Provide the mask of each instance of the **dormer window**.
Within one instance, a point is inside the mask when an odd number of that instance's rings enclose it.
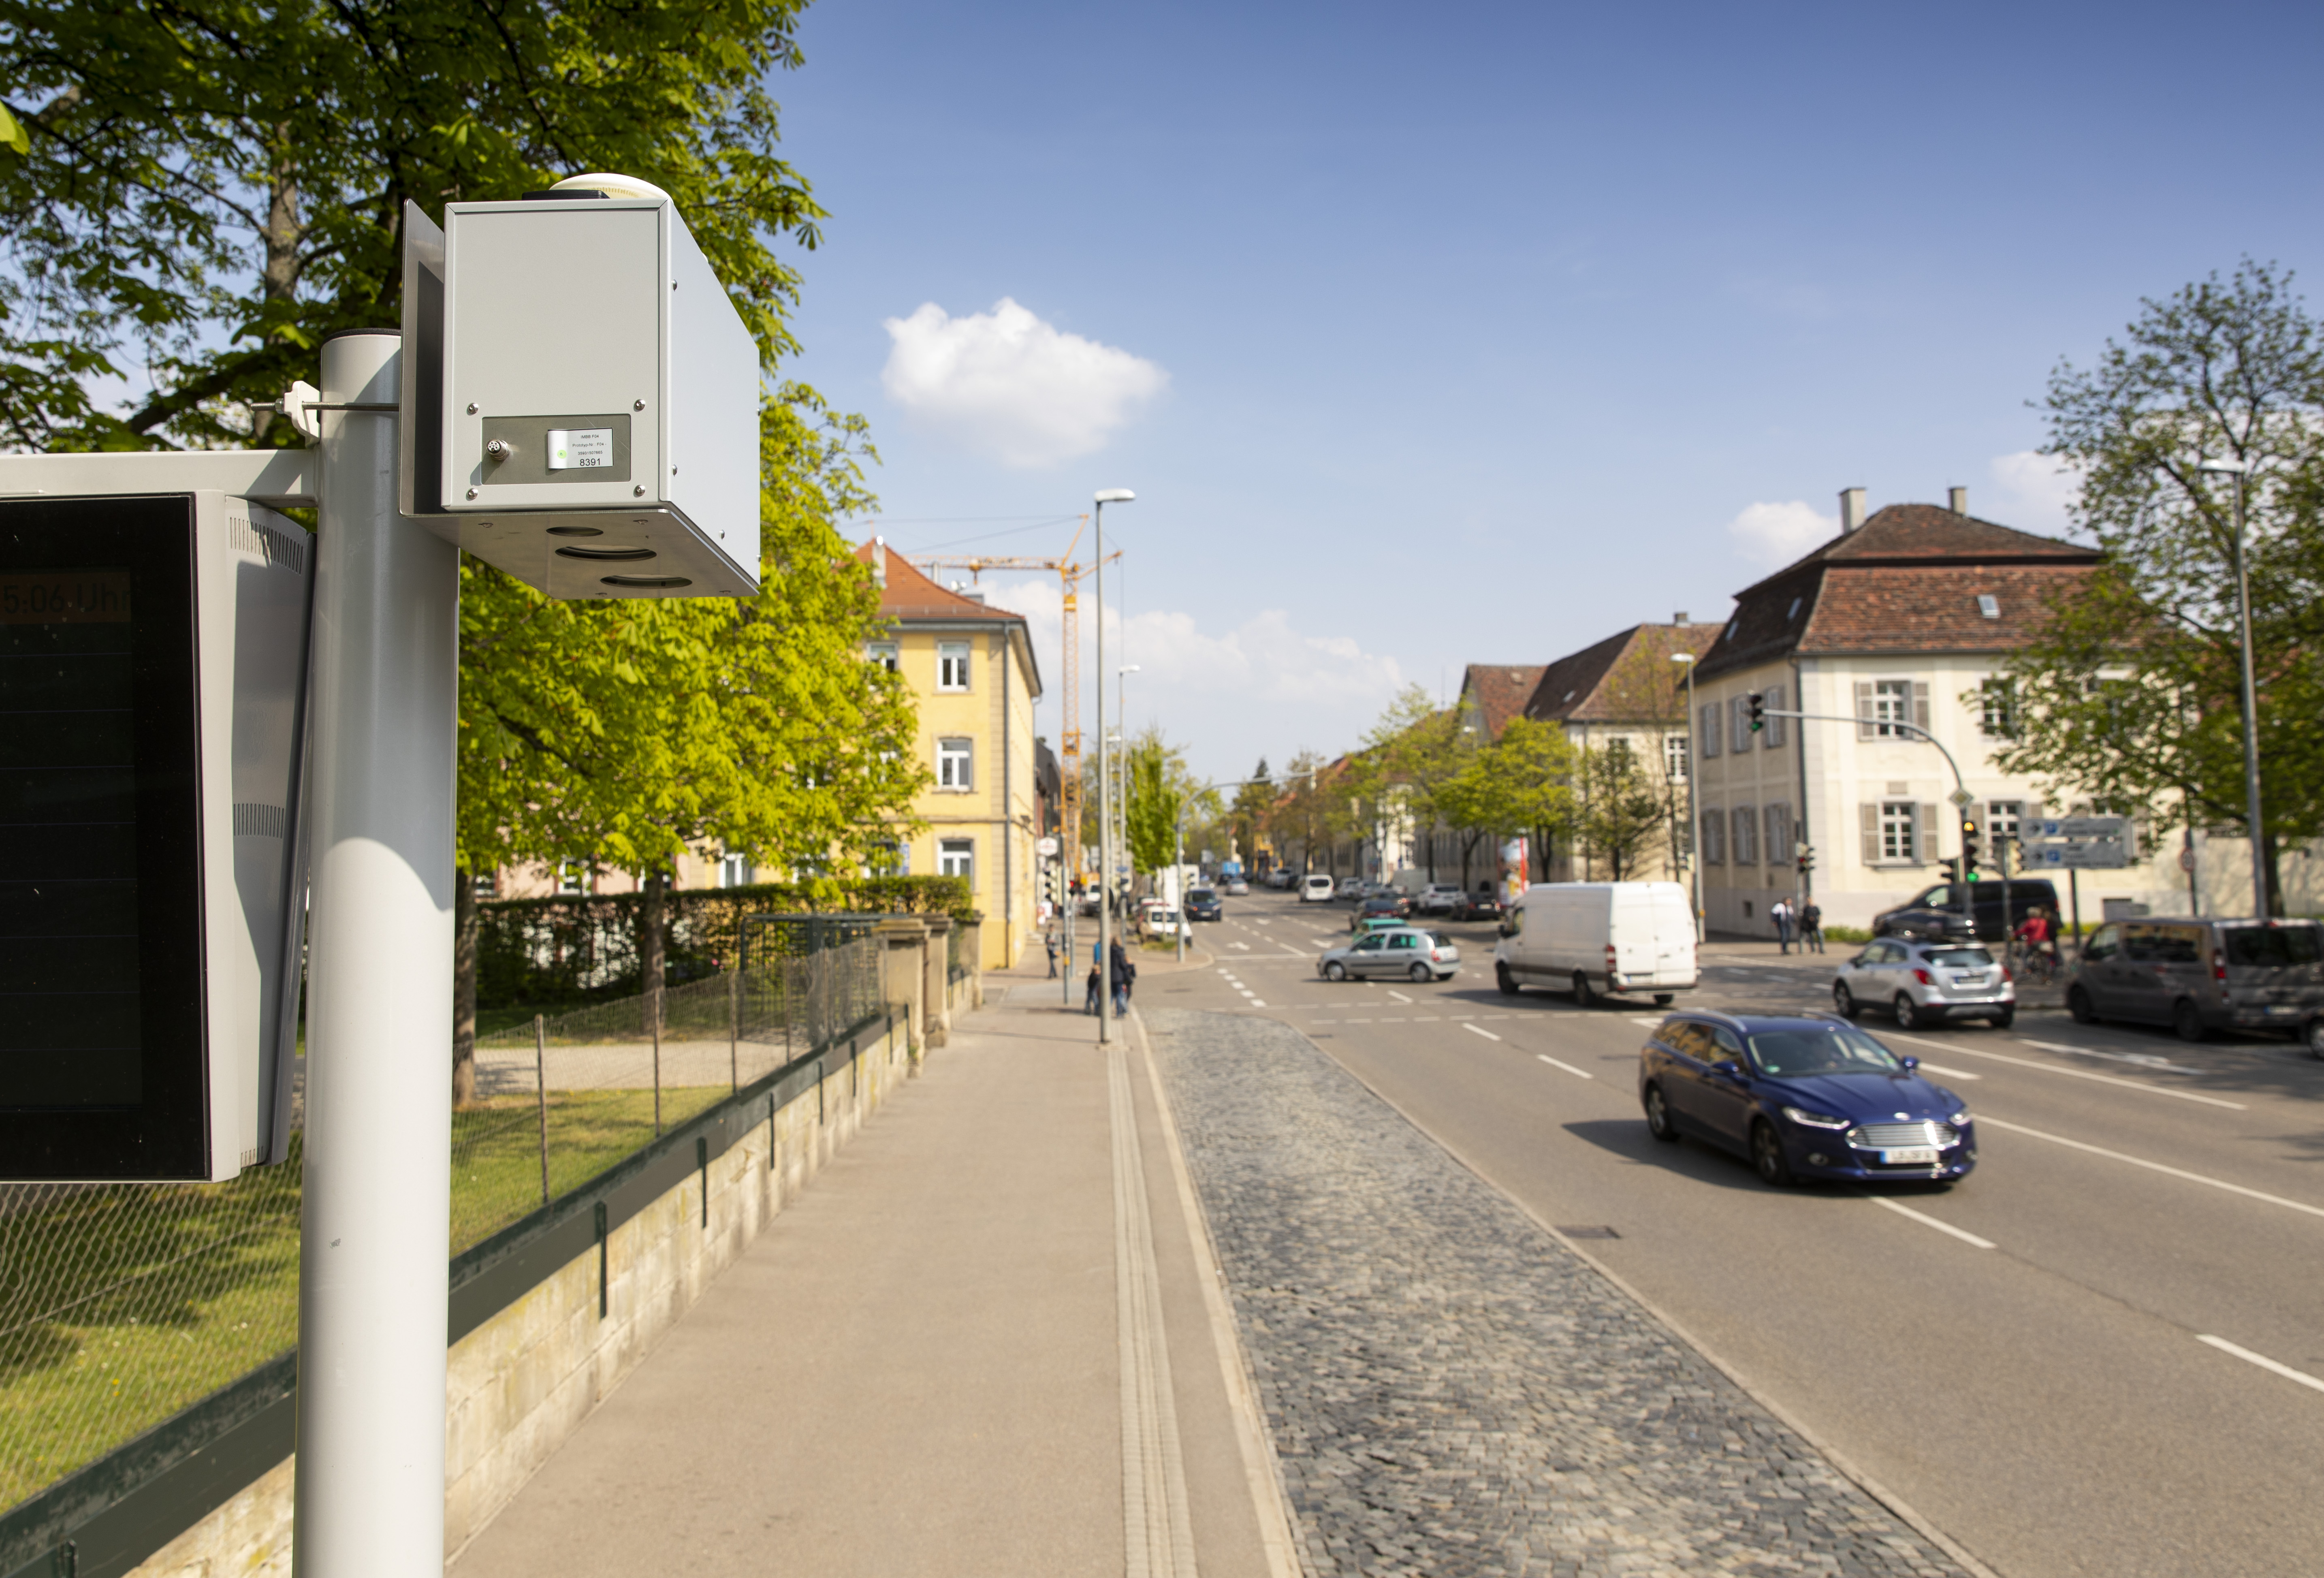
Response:
[[[1998,620],[2000,614],[1997,599],[1994,595],[1986,594],[1978,595],[1976,600],[1980,615],[1987,620]]]
[[[1803,599],[1796,596],[1792,601],[1786,617],[1787,623],[1797,618],[1800,612]]]

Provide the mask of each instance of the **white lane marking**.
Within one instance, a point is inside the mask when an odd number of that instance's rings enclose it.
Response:
[[[1630,1016],[1631,1022],[1646,1027],[1658,1028],[1665,1022],[1664,1017]]]
[[[1496,1041],[1499,1041],[1503,1038],[1496,1033],[1484,1029],[1476,1024],[1464,1022],[1462,1028],[1483,1038]]]
[[[1545,1055],[1536,1054],[1538,1060],[1584,1079],[1593,1079],[1594,1075],[1579,1068]]]
[[[1413,999],[1393,989],[1389,989],[1387,994],[1400,1002],[1408,1004],[1414,1001]]]
[[[1237,940],[1231,940],[1231,946],[1242,949],[1249,950],[1250,946],[1250,944]],[[2265,824],[2263,824],[2263,829]]]
[[[1956,1042],[1941,1042],[1891,1031],[1893,1038],[1996,1061],[2028,1069],[2094,1081],[2129,1089],[2237,1111],[2248,1110],[2245,1103],[2112,1076],[2080,1069],[2058,1067],[1968,1047]]]
[[[1975,1247],[1990,1250],[1997,1247],[1994,1242],[1966,1232],[1933,1217],[1903,1205],[1895,1201],[1881,1196],[1869,1196],[1875,1204],[1952,1236]]]
[[[2324,1392],[2324,1380],[2214,1335],[2199,1334],[2196,1340],[2272,1372],[2320,1392]]]
[[[1370,1024],[1375,1021],[1370,1018],[1348,1018],[1342,1022],[1359,1023]]]
[[[1254,1008],[1264,1008],[1268,1006],[1263,1001],[1252,998],[1248,1006]]]
[[[2049,1050],[2078,1056],[2105,1058],[2165,1072],[2188,1075],[2200,1075],[2207,1071],[2196,1067],[2177,1065],[2157,1055],[2097,1049],[2020,1037],[2024,1044]]]
[[[1937,1075],[1945,1078],[1974,1082],[1981,1079],[1984,1075],[1966,1071],[1951,1069],[1923,1061],[1919,1066],[1922,1071]]]
[[[2324,1208],[2302,1203],[2140,1158],[1981,1115],[1974,1120],[1978,1126],[1996,1128],[2043,1140],[2264,1202],[2323,1218]]]

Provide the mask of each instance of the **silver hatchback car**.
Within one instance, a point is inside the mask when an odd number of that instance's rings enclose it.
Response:
[[[1380,977],[1406,978],[1417,982],[1450,979],[1459,972],[1459,948],[1448,935],[1406,927],[1378,930],[1325,952],[1318,961],[1319,973],[1329,981]]]
[[[1831,992],[1837,1011],[1851,1020],[1868,1005],[1892,1012],[1900,1029],[1939,1024],[1951,1019],[1987,1018],[1998,1029],[2013,1023],[2017,1001],[2012,974],[1987,946],[1973,943],[1887,937],[1872,939],[1858,955],[1841,964]]]

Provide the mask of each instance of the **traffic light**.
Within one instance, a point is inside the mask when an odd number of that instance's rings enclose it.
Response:
[[[1749,731],[1754,734],[1761,732],[1765,726],[1765,693],[1753,692],[1748,695]]]
[[[1978,868],[1979,851],[1979,826],[1975,817],[1964,816],[1960,823],[1962,862],[1966,881],[1974,881],[1978,880]]]
[[[1812,872],[1815,866],[1815,856],[1813,848],[1803,845],[1797,856],[1797,870],[1803,874]]]

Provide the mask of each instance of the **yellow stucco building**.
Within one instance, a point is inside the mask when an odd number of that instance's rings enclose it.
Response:
[[[1024,617],[986,605],[980,595],[943,588],[876,539],[857,551],[880,581],[885,635],[869,644],[868,659],[888,664],[909,685],[919,707],[917,746],[934,778],[913,808],[927,828],[902,844],[903,868],[907,872],[961,875],[971,881],[982,915],[982,967],[1007,968],[1038,938],[1038,798],[1034,706],[1043,688]]]

